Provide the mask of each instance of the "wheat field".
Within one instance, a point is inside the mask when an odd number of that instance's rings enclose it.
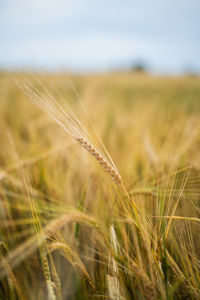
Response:
[[[1,141],[0,154],[0,299],[112,299],[200,299],[200,97],[200,78],[196,76],[184,76],[176,77],[158,76],[142,73],[118,73],[83,75],[32,73],[6,74],[2,72],[0,76],[0,137]]]

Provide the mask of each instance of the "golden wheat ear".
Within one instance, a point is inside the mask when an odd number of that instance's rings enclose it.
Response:
[[[110,155],[105,148],[103,144],[101,145],[95,141],[83,124],[82,124],[65,99],[58,92],[56,97],[53,97],[52,95],[42,83],[37,79],[37,84],[40,88],[36,88],[34,84],[26,79],[20,81],[15,79],[18,86],[28,95],[32,102],[38,106],[43,110],[48,113],[50,117],[70,135],[86,150],[94,157],[102,168],[110,175],[112,179],[116,184],[120,186],[121,190],[128,196],[128,194],[125,188],[121,177]]]
[[[110,174],[114,182],[121,185],[122,183],[122,179],[117,169],[116,169],[105,159],[103,157],[96,149],[83,138],[81,137],[75,137],[77,136],[73,137],[80,143],[82,147],[86,149],[91,155],[95,157],[98,162],[105,170],[107,172]]]

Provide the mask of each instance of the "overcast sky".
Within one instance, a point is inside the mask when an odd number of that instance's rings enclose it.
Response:
[[[0,67],[7,68],[17,67],[26,68],[48,68],[53,69],[66,68],[76,71],[100,71],[123,66],[139,61],[144,61],[153,71],[160,72],[177,73],[189,69],[200,70],[200,0],[119,0],[27,0],[0,0]]]

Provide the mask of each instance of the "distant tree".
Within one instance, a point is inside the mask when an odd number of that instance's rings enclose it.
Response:
[[[141,61],[137,61],[137,62],[131,64],[130,71],[133,72],[140,72],[142,73],[147,72],[147,67],[145,63]]]
[[[196,70],[198,69],[192,68],[187,68],[184,73],[185,75],[191,77],[195,77],[199,75],[200,73],[200,71]]]

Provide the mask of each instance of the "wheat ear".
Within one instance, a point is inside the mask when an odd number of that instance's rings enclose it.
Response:
[[[113,180],[121,189],[126,196],[129,197],[126,189],[122,181],[122,179],[112,159],[107,151],[103,145],[101,145],[94,140],[84,126],[78,119],[67,102],[65,100],[60,93],[54,98],[45,86],[37,79],[35,79],[44,93],[43,95],[28,79],[20,80],[14,78],[14,80],[19,87],[29,96],[33,103],[39,106],[42,110],[46,111],[55,122],[59,125],[70,135],[77,141],[93,156],[95,157],[99,164],[103,167],[106,172],[110,174]]]
[[[103,157],[87,140],[82,137],[80,137],[74,136],[74,137],[82,146],[84,148],[93,156],[95,157],[98,162],[105,170],[105,171],[109,173],[114,181],[116,183],[121,185],[122,183],[122,179],[117,170],[113,168],[109,162],[105,159]]]
[[[108,291],[109,295],[112,300],[119,300],[122,298],[120,292],[120,286],[118,278],[118,270],[117,263],[115,259],[115,255],[116,257],[118,253],[117,240],[116,232],[115,231],[113,223],[110,227],[110,236],[112,249],[114,252],[114,256],[113,254],[109,255],[112,256],[112,264],[113,276],[112,276],[108,274],[107,277]]]
[[[154,286],[146,274],[143,270],[143,269],[139,267],[136,263],[132,261],[132,267],[135,274],[135,276],[139,278],[143,284],[144,288],[144,293],[145,299],[150,300],[154,300],[156,299],[156,295],[155,291]]]

